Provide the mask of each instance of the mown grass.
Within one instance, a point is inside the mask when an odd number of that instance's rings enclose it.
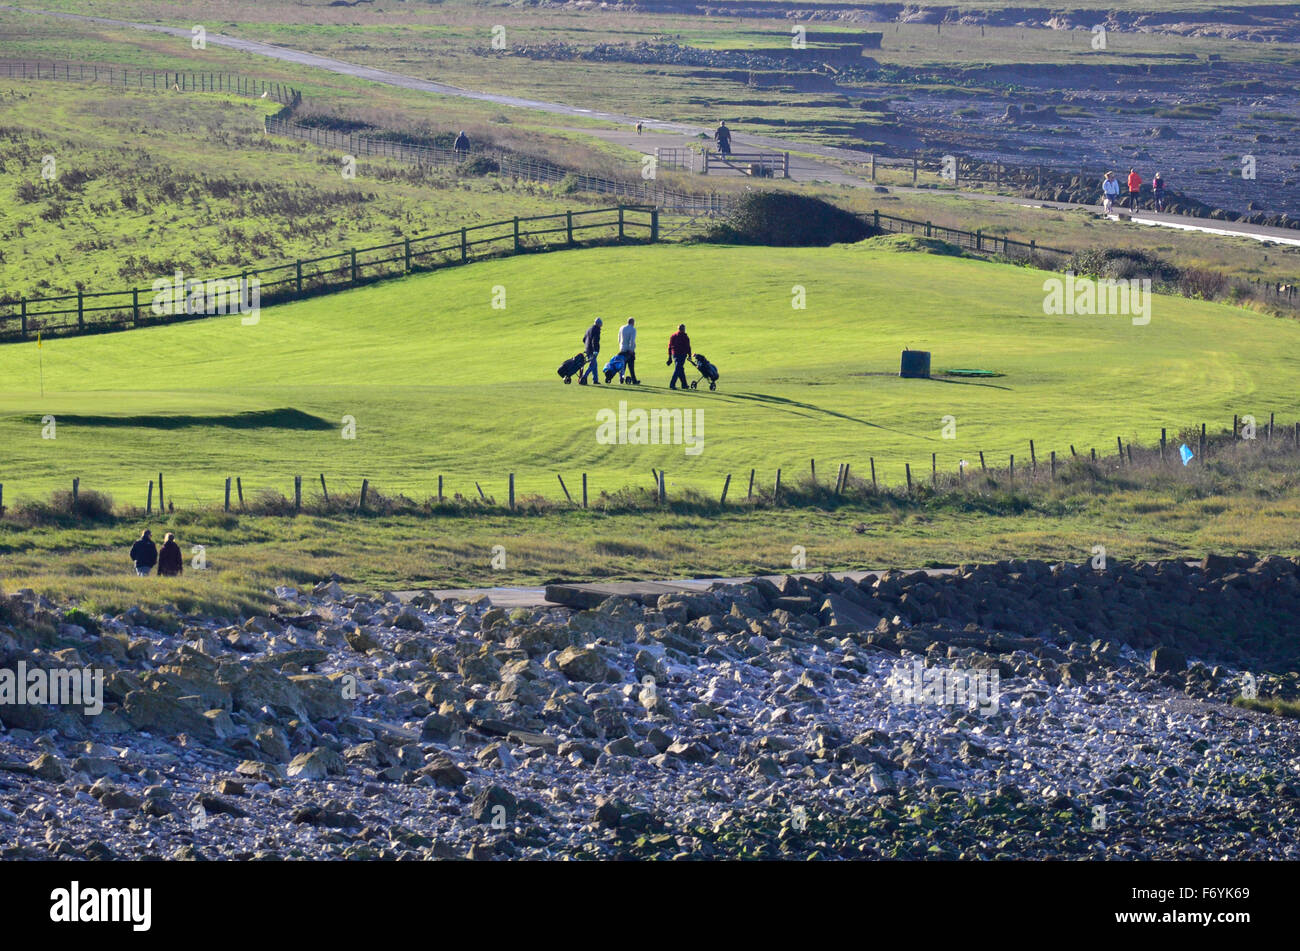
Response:
[[[1040,462],[1069,448],[1111,450],[1117,436],[1142,443],[1204,420],[1213,435],[1246,413],[1287,426],[1300,416],[1296,365],[1287,357],[1300,343],[1300,325],[1220,305],[1156,295],[1149,325],[1135,327],[1129,317],[1044,315],[1044,272],[961,258],[884,250],[867,243],[821,250],[662,245],[566,251],[489,261],[266,309],[254,327],[228,316],[107,335],[0,346],[0,424],[7,498],[36,497],[71,484],[112,493],[120,503],[144,504],[147,482],[164,471],[168,499],[186,508],[219,502],[226,476],[240,476],[246,493],[289,491],[296,474],[313,490],[321,473],[335,493],[358,492],[362,479],[392,495],[427,498],[443,475],[445,494],[504,496],[510,472],[520,495],[561,496],[557,473],[575,490],[585,471],[595,492],[650,485],[653,470],[666,469],[669,493],[695,488],[713,495],[729,472],[738,486],[752,467],[768,485],[779,467],[788,481],[817,459],[826,482],[843,461],[864,477],[873,457],[882,480],[899,485],[907,462],[922,479],[935,453],[939,472],[955,472],[960,459],[1003,466],[1013,452],[1024,467],[1033,438]],[[581,348],[581,336],[596,315],[607,322],[603,363],[626,316],[638,319],[641,388],[563,386],[554,369]],[[678,428],[671,444],[605,443],[598,430],[602,412],[618,416],[621,401],[630,409],[698,410],[704,415],[697,455]],[[667,392],[666,339],[680,321],[722,373],[718,391]],[[899,354],[904,348],[932,350],[934,380],[899,379]],[[974,381],[941,376],[950,367],[994,369],[1003,377]],[[278,425],[296,414],[330,422],[332,429]],[[156,417],[181,417],[188,425],[162,428]],[[355,419],[356,439],[345,438],[346,415]],[[953,439],[943,436],[946,416],[954,417]]]

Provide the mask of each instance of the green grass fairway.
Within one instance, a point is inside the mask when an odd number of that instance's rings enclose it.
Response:
[[[0,346],[0,476],[7,504],[71,485],[110,491],[119,504],[143,504],[147,481],[161,471],[177,508],[220,503],[224,476],[242,476],[246,495],[269,489],[291,495],[294,474],[313,492],[323,471],[333,491],[356,491],[364,476],[380,491],[426,498],[444,474],[448,494],[476,495],[474,481],[502,502],[513,470],[520,494],[560,495],[556,472],[575,490],[587,471],[593,492],[650,484],[652,467],[666,470],[670,494],[690,485],[715,494],[732,472],[732,497],[743,494],[751,466],[766,487],[779,466],[786,480],[806,475],[810,457],[829,481],[842,460],[865,477],[870,456],[890,485],[902,481],[904,461],[926,479],[933,451],[945,472],[985,451],[991,464],[1028,463],[1030,438],[1043,461],[1050,450],[1114,452],[1115,437],[1149,442],[1205,420],[1212,432],[1229,427],[1234,412],[1288,424],[1300,416],[1300,325],[1240,310],[1173,297],[1155,297],[1148,326],[1134,326],[1128,317],[1043,315],[1045,272],[963,259],[869,248],[783,249],[663,245],[559,252],[480,263],[263,311],[255,327],[232,316],[109,335]],[[605,362],[626,316],[638,318],[641,388],[563,386],[554,372],[597,314],[606,318]],[[601,445],[596,439],[598,411],[616,409],[621,399],[634,408],[703,409],[703,451],[693,457],[680,445]],[[666,339],[679,320],[722,373],[718,391],[667,392]],[[905,380],[896,376],[902,348],[932,350],[934,369],[977,366],[1003,374],[993,379]],[[57,420],[56,439],[42,439],[42,416]],[[356,418],[356,439],[342,439],[343,416]],[[806,310],[791,308],[795,285],[806,289]],[[956,439],[942,438],[943,417],[955,417]],[[494,288],[505,288],[506,309],[492,309]],[[45,397],[39,396],[38,356],[44,360]]]

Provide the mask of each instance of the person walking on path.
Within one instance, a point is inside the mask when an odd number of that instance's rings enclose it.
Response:
[[[668,365],[676,364],[673,375],[670,380],[670,389],[674,389],[676,383],[680,378],[682,390],[688,388],[684,367],[692,353],[690,341],[684,324],[680,324],[676,333],[671,335],[668,346]]]
[[[729,156],[731,151],[731,130],[726,126],[725,120],[721,120],[714,134],[714,138],[717,144],[720,154],[724,157]]]
[[[1127,180],[1129,204],[1130,211],[1137,211],[1138,197],[1143,180],[1136,170],[1131,167]]]
[[[457,133],[453,146],[458,161],[464,159],[467,155],[470,149],[470,142],[465,132],[462,130]]]
[[[174,534],[169,532],[165,536],[164,543],[158,555],[157,571],[160,576],[180,576],[183,569],[183,558],[180,548],[174,539]]]
[[[634,318],[628,318],[627,322],[619,331],[618,337],[619,341],[620,354],[624,357],[626,374],[633,384],[638,386],[640,382],[635,375],[635,361],[636,331]],[[623,374],[620,374],[620,383],[623,379]]]
[[[1152,181],[1152,187],[1155,209],[1159,212],[1163,212],[1165,199],[1165,184],[1160,172],[1157,172]]]
[[[151,572],[158,560],[158,551],[151,537],[150,529],[145,529],[138,540],[134,543],[130,550],[129,555],[134,564],[137,575],[142,576],[148,576]]]
[[[1120,188],[1119,183],[1113,171],[1108,171],[1103,181],[1103,205],[1106,215],[1112,212],[1114,204],[1118,201]]]
[[[589,374],[593,384],[599,385],[598,366],[598,356],[600,348],[600,342],[602,319],[598,317],[586,332],[583,338],[584,347],[588,362],[578,381],[580,385],[586,385],[586,378]]]

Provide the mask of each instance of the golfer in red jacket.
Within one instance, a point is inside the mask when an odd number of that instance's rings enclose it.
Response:
[[[1134,211],[1137,210],[1138,195],[1143,181],[1140,175],[1131,167],[1127,180],[1129,195],[1129,208]]]
[[[684,324],[680,324],[677,332],[671,335],[668,346],[668,364],[676,364],[674,372],[670,382],[670,389],[674,389],[676,383],[680,378],[682,390],[688,388],[684,367],[692,353],[690,341]]]

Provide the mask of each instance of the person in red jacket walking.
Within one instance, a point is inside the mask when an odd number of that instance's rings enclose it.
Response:
[[[1127,182],[1129,194],[1129,208],[1133,211],[1137,210],[1138,197],[1143,180],[1136,170],[1131,167],[1128,177]]]
[[[676,364],[674,372],[670,381],[670,389],[674,389],[676,383],[680,378],[682,390],[688,388],[684,367],[692,353],[690,341],[684,324],[680,324],[676,333],[670,336],[668,347],[668,365]]]

